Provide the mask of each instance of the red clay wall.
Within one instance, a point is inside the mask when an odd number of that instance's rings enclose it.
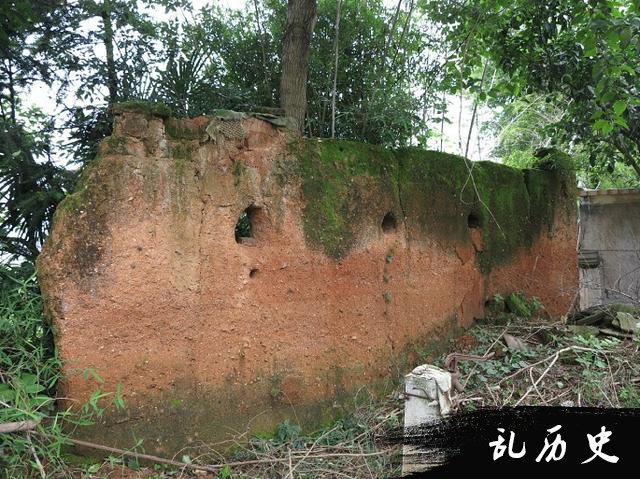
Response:
[[[99,384],[83,379],[82,370],[92,368],[104,379],[103,390],[113,391],[121,384],[127,410],[108,414],[104,423],[90,431],[93,438],[115,445],[132,444],[133,437],[144,438],[147,451],[168,452],[182,444],[217,439],[231,431],[269,429],[284,417],[310,424],[334,414],[341,397],[363,384],[378,386],[415,365],[395,361],[434,338],[434,331],[446,324],[466,325],[482,314],[483,303],[493,294],[521,290],[540,299],[552,314],[565,314],[577,289],[575,208],[571,207],[572,198],[556,198],[561,205],[551,228],[541,231],[509,259],[483,273],[475,255],[482,246],[482,232],[471,229],[469,239],[443,247],[442,240],[408,233],[412,221],[398,220],[396,230],[385,233],[377,222],[361,226],[362,234],[356,245],[339,259],[331,258],[308,240],[303,223],[305,200],[298,182],[278,175],[290,137],[267,123],[254,119],[244,120],[244,139],[205,138],[201,135],[209,120],[204,117],[176,122],[134,112],[121,112],[117,117],[114,135],[103,143],[96,164],[86,173],[77,193],[62,203],[38,264],[39,276],[65,371],[61,395],[83,402]],[[247,244],[238,244],[233,233],[238,216],[250,204],[260,208],[255,223],[255,238]],[[172,139],[165,130],[167,124],[181,131],[182,139]],[[385,211],[387,198],[368,198]]]

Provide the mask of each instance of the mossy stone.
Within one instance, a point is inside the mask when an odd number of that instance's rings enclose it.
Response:
[[[532,313],[531,309],[522,293],[512,293],[506,297],[505,302],[510,312],[518,316],[523,318],[527,318],[531,317]]]

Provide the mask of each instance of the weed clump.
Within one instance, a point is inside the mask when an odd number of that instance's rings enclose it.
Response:
[[[97,390],[88,402],[75,412],[61,410],[56,407],[56,392],[61,373],[61,364],[54,346],[53,332],[43,313],[43,303],[32,265],[25,262],[24,266],[12,268],[0,265],[0,424],[7,425],[8,432],[0,433],[0,478],[57,477],[61,474],[69,474],[74,468],[69,465],[69,457],[62,448],[67,442],[69,427],[91,424],[93,417],[102,413],[100,399],[110,395]],[[116,394],[113,404],[122,406],[121,394]],[[63,432],[63,424],[68,427]]]

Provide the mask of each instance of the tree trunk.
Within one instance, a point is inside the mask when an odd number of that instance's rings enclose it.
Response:
[[[10,110],[10,118],[14,126],[16,123],[16,94],[14,86],[14,81],[11,60],[9,59],[7,63],[8,83],[9,96]]]
[[[113,31],[111,19],[111,0],[104,0],[101,16],[103,22],[104,32],[103,38],[106,50],[107,76],[107,84],[109,92],[109,106],[111,106],[118,101],[118,96],[117,77],[114,56],[113,35]]]
[[[339,43],[340,13],[342,0],[338,0],[335,25],[334,48],[334,74],[333,78],[332,101],[332,108],[331,131],[331,138],[335,138],[335,127],[336,107],[337,85],[338,66],[339,54]]]
[[[302,131],[305,117],[307,104],[306,97],[308,62],[311,38],[316,21],[316,0],[288,0],[286,26],[283,45],[282,64],[282,74],[280,84],[280,102],[286,116],[291,120],[292,124],[297,130]]]
[[[372,89],[371,96],[366,103],[360,136],[362,141],[365,141],[365,136],[367,132],[369,115],[370,111],[375,103],[377,97],[376,96],[379,90],[383,90],[385,86],[385,81],[387,54],[388,49],[391,44],[395,31],[403,0],[399,0],[397,5],[395,11],[390,28],[383,33],[383,38],[384,42],[382,51],[379,55],[380,60],[381,60],[379,69],[374,69],[376,77],[374,80],[374,88]]]
[[[478,98],[476,97],[474,104],[471,120],[468,132],[466,144],[464,152],[464,157],[467,158],[470,144],[471,140],[473,126],[477,116]],[[479,89],[482,93],[486,74],[488,63],[486,60],[483,68],[481,80]]]
[[[263,81],[265,99],[267,100],[266,106],[272,106],[272,100],[271,79],[269,73],[270,69],[267,63],[267,56],[266,52],[267,48],[266,43],[266,36],[263,30],[260,20],[260,14],[258,0],[254,0],[254,5],[257,31],[260,38],[260,42],[264,74]]]

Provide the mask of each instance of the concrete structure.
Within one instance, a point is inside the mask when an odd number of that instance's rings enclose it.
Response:
[[[452,406],[451,393],[453,388],[451,373],[431,365],[420,365],[405,376],[404,389],[405,400],[404,417],[405,434],[415,434],[415,428],[439,421],[444,416],[448,415]],[[430,451],[414,446],[404,444],[403,451],[402,476],[422,472],[441,464],[443,459],[442,454],[436,451]]]
[[[640,305],[640,189],[610,189],[608,190],[584,190],[580,192],[579,262],[580,268],[580,305],[582,309],[598,304],[619,303]]]
[[[227,121],[217,118],[171,119],[151,110],[128,106],[116,110],[113,135],[102,143],[98,156],[83,176],[77,190],[57,208],[51,232],[38,261],[38,273],[48,315],[55,326],[57,347],[64,364],[60,395],[83,403],[97,387],[113,392],[120,384],[127,408],[123,411],[107,411],[101,424],[80,431],[99,443],[128,446],[143,437],[146,450],[165,454],[202,441],[210,443],[240,431],[269,432],[286,417],[309,429],[337,414],[363,384],[380,393],[393,388],[404,372],[425,361],[436,343],[483,314],[484,302],[493,295],[520,291],[539,298],[551,314],[565,314],[577,292],[577,222],[575,176],[563,169],[522,171],[486,161],[468,165],[461,157],[413,149],[395,151],[346,141],[307,140],[255,118]],[[90,367],[105,380],[101,385],[81,374]]]

